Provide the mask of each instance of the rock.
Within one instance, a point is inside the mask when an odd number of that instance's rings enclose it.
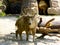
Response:
[[[37,0],[26,0],[28,1],[24,0],[22,2],[22,10],[21,8],[22,14],[28,14],[26,13],[33,15],[39,14],[38,13],[38,7]]]
[[[58,14],[56,15],[60,14],[60,0],[50,0],[50,6],[47,11],[49,15],[50,14]]]
[[[50,6],[55,8],[58,7],[59,7],[59,0],[52,0],[49,2],[51,2]]]
[[[59,15],[60,13],[60,7],[55,8],[51,7],[52,8],[48,8],[47,12],[49,13],[47,14],[54,14]]]

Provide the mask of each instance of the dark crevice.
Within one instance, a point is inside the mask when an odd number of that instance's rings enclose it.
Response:
[[[21,13],[21,4],[22,4],[22,2],[19,3],[10,3],[9,1],[7,1],[7,6],[6,6],[6,9],[5,12],[6,14],[20,14]],[[44,0],[47,3],[48,7],[50,7],[50,3],[49,2],[50,2],[49,0]],[[44,15],[43,12],[39,13],[40,15]],[[38,4],[39,4],[40,0],[37,0]],[[46,10],[46,15],[47,15],[47,10]],[[41,11],[39,10],[39,12]],[[44,11],[42,10],[42,11]]]
[[[48,15],[47,9],[51,6],[50,5],[50,0],[42,0],[44,1],[45,1],[46,5],[47,3],[47,8],[45,11],[46,14],[43,13],[43,10],[40,10],[39,7],[40,6],[38,6],[39,14],[42,15]],[[41,0],[37,0],[38,4],[39,4],[39,3]]]

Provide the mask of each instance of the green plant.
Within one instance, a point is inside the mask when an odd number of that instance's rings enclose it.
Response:
[[[0,16],[5,16],[6,15],[5,12],[0,12]]]

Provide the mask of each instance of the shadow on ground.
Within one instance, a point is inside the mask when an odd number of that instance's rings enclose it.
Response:
[[[21,41],[18,39],[16,39],[15,34],[7,34],[9,35],[1,36],[0,37],[0,45],[3,45],[1,44],[6,45],[12,45],[10,44],[19,45],[34,45],[43,44],[41,45],[51,43],[56,43],[57,40],[55,39],[47,39],[49,38],[45,39],[37,39],[33,42],[31,41],[24,41],[26,40]],[[25,36],[25,34],[23,34],[24,36]],[[25,38],[25,37],[24,37],[24,38]]]

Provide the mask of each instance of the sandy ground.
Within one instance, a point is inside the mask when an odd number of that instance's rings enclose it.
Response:
[[[29,41],[25,41],[26,36],[23,32],[23,35],[22,33],[23,41],[20,41],[18,37],[18,39],[16,39],[15,34],[15,22],[17,18],[15,17],[0,17],[0,45],[60,45],[60,38],[55,36],[45,36],[45,38],[43,39],[36,39],[33,43],[32,39],[33,39],[31,34],[29,37]],[[43,20],[46,21],[48,20],[46,19],[50,20],[48,19],[54,18],[50,16],[50,17],[45,18],[47,17],[43,17]],[[57,16],[55,21],[58,21],[60,20],[59,18],[60,18],[59,16]],[[40,36],[42,34],[36,34],[36,36]],[[56,35],[60,35],[60,34],[56,34]],[[13,32],[13,34],[9,34],[12,33]],[[58,19],[59,20],[57,20],[57,19]]]

